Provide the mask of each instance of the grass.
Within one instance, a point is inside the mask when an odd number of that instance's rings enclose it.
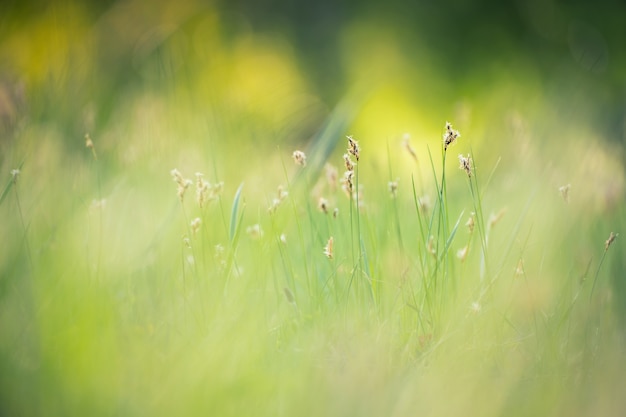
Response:
[[[5,254],[2,258],[0,376],[3,415],[418,415],[619,415],[625,408],[618,396],[624,343],[606,267],[621,245],[619,239],[606,246],[599,236],[581,242],[590,249],[581,266],[571,262],[577,250],[570,239],[535,232],[537,198],[526,194],[526,205],[510,207],[500,220],[487,220],[486,209],[497,209],[507,198],[490,198],[498,172],[483,163],[480,152],[471,152],[471,174],[449,165],[455,148],[443,149],[440,168],[430,156],[431,181],[417,187],[414,168],[407,178],[394,169],[404,150],[387,146],[388,181],[399,178],[395,198],[375,168],[377,162],[365,141],[355,170],[353,199],[343,193],[336,178],[329,183],[322,173],[297,181],[310,167],[293,166],[284,154],[281,169],[288,193],[268,212],[277,184],[254,195],[240,178],[225,178],[225,192],[200,208],[191,185],[180,200],[164,166],[155,179],[141,180],[143,166],[126,175],[87,164],[89,151],[81,167],[46,161],[64,182],[80,173],[69,194],[46,193],[47,181],[28,168],[40,162],[26,158],[17,181],[9,178],[1,199]],[[179,166],[183,176],[200,169],[220,173],[220,167]],[[420,203],[420,195],[436,195],[432,208]],[[339,149],[329,154],[328,163],[340,165]],[[319,197],[327,198],[328,212],[315,208]],[[324,247],[333,236],[332,258],[324,255]],[[189,227],[194,217],[202,220],[196,233]],[[562,211],[571,209],[564,201],[555,200]],[[456,250],[469,248],[461,261]],[[582,240],[586,234],[569,231]],[[92,194],[100,204],[89,203]]]
[[[5,28],[10,42],[0,42],[0,49],[25,75],[28,107],[6,101],[0,127],[0,334],[0,416],[164,416],[179,415],[246,416],[451,416],[622,416],[626,410],[623,388],[626,316],[624,176],[619,145],[600,137],[582,120],[565,120],[536,75],[523,73],[510,81],[513,69],[486,71],[483,79],[450,82],[419,53],[414,63],[390,42],[383,42],[386,59],[371,60],[372,51],[347,40],[338,43],[347,64],[346,82],[364,86],[330,111],[308,82],[285,38],[248,33],[249,23],[235,24],[203,4],[194,19],[179,15],[173,32],[138,30],[120,38],[102,58],[90,57],[90,45],[109,44],[112,28],[128,26],[128,19],[169,31],[170,25],[149,21],[168,15],[114,7],[96,24],[83,15],[84,26],[64,28],[62,10],[41,18],[40,40],[28,27]],[[448,149],[442,143],[448,117],[463,134]],[[210,199],[198,205],[196,171],[209,183]],[[23,51],[32,41],[59,59],[46,60]],[[377,74],[394,68],[394,74],[370,84],[362,67]],[[306,151],[306,167],[291,161],[296,148]],[[469,171],[456,166],[459,153],[472,160]],[[344,154],[357,164],[347,183]],[[347,139],[351,133],[359,142],[358,162]],[[558,188],[570,182],[568,203]],[[591,105],[572,103],[576,115]],[[173,168],[179,169],[182,181],[171,181]],[[109,62],[132,62],[113,71]],[[48,49],[49,37],[64,55]],[[379,33],[365,23],[363,33]],[[611,231],[620,235],[608,245]]]

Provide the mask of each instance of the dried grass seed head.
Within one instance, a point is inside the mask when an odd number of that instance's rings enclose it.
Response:
[[[259,239],[263,237],[264,233],[260,225],[258,224],[254,224],[254,225],[247,227],[246,232],[252,239]]]
[[[468,227],[470,233],[472,233],[474,231],[475,223],[475,212],[471,212],[470,216],[468,219],[468,220],[465,225]]]

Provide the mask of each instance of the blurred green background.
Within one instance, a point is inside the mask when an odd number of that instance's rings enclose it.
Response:
[[[557,314],[570,315],[567,298],[594,273],[610,231],[624,233],[626,113],[626,5],[620,1],[345,1],[227,0],[29,1],[7,0],[0,3],[0,186],[8,191],[0,203],[0,415],[414,415],[415,411],[436,415],[560,415],[620,415],[626,407],[620,396],[626,319],[626,252],[619,236],[603,264],[598,287],[597,338],[588,343],[587,309],[575,310],[571,344],[556,342],[563,330]],[[179,168],[187,178],[200,170],[211,182],[224,181],[224,199],[203,213],[202,251],[210,265],[215,244],[227,245],[230,204],[240,183],[244,183],[245,227],[258,222],[266,227],[295,227],[289,215],[270,224],[266,211],[278,185],[295,176],[290,155],[295,148],[307,151],[312,172],[328,160],[340,165],[346,133],[354,135],[362,144],[361,178],[372,201],[383,205],[368,212],[373,245],[379,244],[373,263],[394,286],[413,273],[393,243],[387,181],[400,177],[400,213],[412,213],[411,178],[423,179],[418,191],[433,195],[428,149],[439,168],[441,136],[446,120],[463,134],[453,153],[473,153],[484,191],[485,215],[507,210],[492,243],[495,258],[502,255],[502,276],[509,276],[523,256],[529,282],[501,290],[506,301],[484,309],[489,318],[450,337],[462,350],[446,345],[421,362],[425,334],[413,333],[411,310],[390,302],[385,311],[348,314],[344,324],[316,310],[314,301],[297,313],[270,289],[279,253],[271,244],[241,243],[241,269],[254,278],[224,297],[201,280],[188,292],[180,241],[190,219],[182,220],[169,170]],[[451,181],[448,191],[454,216],[472,211],[465,184]],[[497,305],[521,323],[509,345]],[[582,347],[600,358],[596,373],[576,373],[586,360]],[[407,133],[419,155],[417,166],[401,147]],[[307,253],[320,253],[327,236],[314,236]],[[571,183],[570,204],[564,202],[558,188]],[[406,238],[417,234],[414,217],[403,229]],[[92,137],[97,158],[85,147],[85,133]],[[13,185],[10,171],[21,166],[19,181]],[[455,157],[446,172],[459,176]],[[307,256],[292,248],[295,265]],[[309,193],[294,191],[303,207]]]

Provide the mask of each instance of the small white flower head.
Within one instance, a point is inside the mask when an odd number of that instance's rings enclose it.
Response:
[[[470,307],[470,311],[475,314],[479,314],[482,309],[482,307],[480,303],[476,301],[474,303],[473,301]]]
[[[21,173],[19,169],[12,169],[10,173],[12,178],[12,181],[15,185],[17,182],[18,178],[20,174]]]
[[[280,242],[284,244],[287,244],[287,239],[285,234],[283,233],[282,233],[279,238]]]
[[[193,219],[190,224],[191,231],[193,235],[196,235],[199,230],[202,223],[201,219],[197,217],[198,218]]]
[[[258,224],[254,224],[254,225],[247,227],[246,232],[251,238],[257,240],[262,238],[264,233],[260,225]]]
[[[461,135],[460,135],[459,131],[452,129],[452,125],[448,122],[447,121],[445,127],[446,131],[443,136],[444,150],[445,151],[446,151],[448,147],[454,143]]]
[[[468,254],[469,250],[469,245],[466,245],[466,246],[457,251],[457,258],[462,262],[464,262]]]
[[[461,154],[458,155],[458,156],[460,164],[460,169],[462,169],[467,173],[468,177],[471,177],[472,173],[472,160],[469,154],[465,157]]]
[[[331,236],[328,241],[325,247],[324,248],[323,253],[327,258],[332,259],[333,257],[333,237]]]
[[[559,187],[559,191],[562,197],[566,203],[569,203],[569,192],[571,188],[571,184],[569,184]]]
[[[394,200],[397,196],[397,192],[399,179],[398,178],[394,181],[392,181],[388,182],[388,188],[391,195]]]
[[[348,140],[348,145],[349,145],[348,149],[347,149],[349,153],[353,155],[358,162],[359,160],[360,152],[360,148],[357,141],[351,136],[345,136]]]
[[[305,153],[299,150],[297,150],[293,152],[292,156],[294,160],[295,163],[303,167],[306,166],[306,157]]]

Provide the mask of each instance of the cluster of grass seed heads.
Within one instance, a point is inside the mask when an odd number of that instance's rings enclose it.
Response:
[[[458,155],[458,156],[460,164],[460,169],[462,169],[467,173],[468,177],[470,177],[471,179],[472,171],[472,160],[469,154],[465,157],[461,154]]]
[[[460,135],[459,131],[453,129],[451,124],[447,121],[445,127],[446,131],[443,136],[444,151],[446,151],[448,147],[452,145],[461,135]]]
[[[304,167],[306,166],[306,155],[303,151],[297,150],[293,152],[292,156],[296,164],[301,166]]]

